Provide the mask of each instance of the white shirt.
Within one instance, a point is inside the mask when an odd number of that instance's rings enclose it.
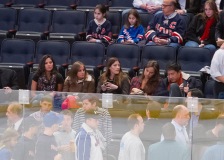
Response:
[[[133,2],[133,6],[137,8],[140,8],[141,5],[144,4],[156,6],[160,5],[159,6],[162,4],[163,0],[134,0]]]
[[[185,10],[186,6],[186,0],[179,0],[179,3],[182,10]]]
[[[180,126],[177,122],[176,123],[173,119],[171,123],[174,125],[176,133],[176,139],[175,137],[176,141],[177,141],[183,144],[187,144],[189,142],[189,138],[187,133],[186,128],[185,126]]]
[[[213,57],[211,62],[210,73],[213,79],[219,82],[220,81],[215,78],[219,76],[224,76],[224,49],[218,49],[215,53]]]
[[[120,145],[120,148],[118,160],[145,160],[145,149],[143,144],[139,137],[133,134],[129,131],[130,132],[124,133],[126,134],[122,137]]]
[[[23,118],[21,118],[21,119],[17,121],[14,125],[14,128],[17,132],[23,120]]]

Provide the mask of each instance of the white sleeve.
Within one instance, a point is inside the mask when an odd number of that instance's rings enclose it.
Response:
[[[213,79],[216,79],[214,80],[219,81],[215,78],[219,76],[223,76],[224,76],[224,75],[222,75],[222,71],[219,69],[223,69],[224,67],[224,63],[222,63],[222,62],[224,58],[224,50],[222,49],[220,49],[216,51],[212,59],[210,70],[210,73]]]
[[[141,0],[134,0],[133,2],[133,6],[137,8],[141,8],[140,7],[143,3],[143,1]]]

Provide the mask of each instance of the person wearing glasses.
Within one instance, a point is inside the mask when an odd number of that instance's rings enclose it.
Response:
[[[175,10],[178,8],[179,4],[176,0],[164,0],[162,4],[162,13],[156,14],[152,20],[149,23],[146,34],[145,33],[146,41],[146,45],[165,45],[175,47],[179,47],[183,42],[183,37],[186,30],[186,24],[184,20],[182,18]]]

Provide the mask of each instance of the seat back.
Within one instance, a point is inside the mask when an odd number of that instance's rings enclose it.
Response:
[[[159,63],[160,69],[165,70],[168,62],[171,61],[176,61],[176,49],[174,47],[166,46],[144,46],[142,51],[141,60],[141,68],[142,68],[146,65],[149,60],[155,60]]]
[[[85,28],[86,19],[86,15],[85,12],[81,11],[72,11],[69,10],[65,11],[54,11],[53,15],[52,24],[52,32],[55,33],[74,33],[83,32]]]
[[[86,8],[90,7],[94,7],[98,4],[102,4],[107,5],[108,4],[107,0],[76,0],[76,5],[77,3],[78,7],[86,7]]]
[[[22,6],[22,4],[25,8],[26,5],[32,6],[36,6],[41,3],[43,3],[43,0],[14,0],[13,3],[13,7],[14,5],[18,5]]]
[[[49,5],[56,6],[70,6],[70,5],[75,3],[75,0],[45,0],[46,6],[51,6]]]
[[[19,11],[18,26],[18,31],[24,31],[41,32],[48,31],[49,29],[51,18],[51,13],[49,10],[34,8],[30,8],[32,9],[23,9]]]
[[[121,14],[117,11],[108,11],[106,14],[107,21],[108,19],[111,23],[112,28],[110,29],[112,29],[112,33],[115,34],[119,34],[120,29],[121,25]],[[94,19],[94,13],[93,11],[89,11],[87,17],[87,25],[88,25],[90,21]]]
[[[98,65],[103,64],[103,62],[105,54],[105,46],[101,43],[82,42],[81,42],[75,42],[72,44],[71,51],[71,63],[73,63],[76,61],[80,61],[86,65],[92,66],[95,67]]]
[[[20,40],[22,39],[5,39],[4,41],[3,39],[1,50],[1,63],[20,63],[25,64],[28,62],[34,61],[33,60],[33,59],[35,51],[35,45],[34,41],[26,39]]]
[[[11,0],[0,0],[0,6],[3,7],[6,5],[4,4],[11,2]]]
[[[56,65],[58,65],[67,64],[69,60],[70,54],[70,45],[67,41],[55,40],[42,40],[37,43],[35,59],[36,63],[39,63],[40,60],[43,56],[44,55],[48,54],[52,56],[54,59]]]
[[[134,6],[132,4],[133,0],[111,0],[111,4],[110,7],[119,7],[117,8],[122,7],[120,8],[124,7],[131,8]]]
[[[180,47],[178,51],[177,60],[181,65],[182,70],[185,71],[198,71],[205,66],[210,66],[211,61],[212,59],[212,55],[209,50],[210,49],[195,47]]]
[[[6,31],[11,29],[15,29],[16,22],[17,18],[17,11],[15,9],[9,8],[0,8],[0,30],[6,30]]]
[[[137,66],[139,65],[140,57],[140,47],[138,45],[132,44],[117,44],[115,43],[108,46],[106,56],[107,54],[107,59],[111,57],[117,57],[119,60],[121,64],[121,67],[124,68],[132,69],[132,68]]]

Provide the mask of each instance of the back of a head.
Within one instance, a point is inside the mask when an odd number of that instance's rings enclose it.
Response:
[[[147,105],[147,106],[146,110],[150,112],[150,118],[158,118],[160,115],[161,110],[162,106],[161,104],[155,101],[149,101]]]
[[[17,102],[13,102],[9,104],[8,109],[13,113],[19,116],[20,117],[24,116],[23,115],[23,106]]]
[[[176,133],[175,128],[173,124],[169,122],[170,123],[166,123],[162,128],[162,133],[164,137],[165,140],[175,140]]]
[[[89,93],[85,94],[81,99],[81,101],[87,100],[92,104],[95,102],[97,104],[99,100],[99,98],[93,94]]]
[[[49,95],[46,95],[42,97],[40,101],[43,102],[44,101],[48,102],[53,103],[53,97]]]
[[[191,89],[187,92],[191,92],[191,97],[205,98],[204,97],[204,96],[202,92],[202,91],[197,88],[192,88],[194,89]]]

